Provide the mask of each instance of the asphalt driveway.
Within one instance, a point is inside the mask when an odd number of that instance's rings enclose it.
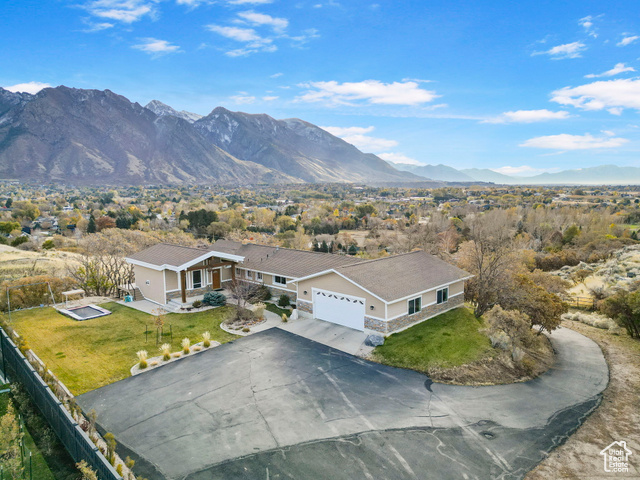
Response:
[[[585,415],[597,406],[608,379],[608,369],[598,345],[569,329],[560,329],[551,336],[558,358],[553,369],[532,382],[492,387],[462,387],[434,384],[422,374],[372,363],[278,329],[267,330],[82,395],[78,400],[85,411],[96,409],[100,427],[115,434],[122,453],[136,459],[140,475],[154,479],[315,478],[520,478],[581,423]]]

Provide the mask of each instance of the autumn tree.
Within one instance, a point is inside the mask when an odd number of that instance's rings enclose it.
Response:
[[[632,292],[621,290],[604,300],[601,307],[602,312],[606,315],[616,320],[619,324],[625,328],[630,337],[640,339],[640,290]]]
[[[498,301],[502,290],[509,276],[509,269],[514,265],[516,247],[508,218],[504,211],[494,210],[483,215],[475,217],[466,222],[469,229],[469,240],[461,245],[458,258],[458,263],[460,267],[474,275],[467,283],[465,290],[465,299],[473,303],[475,316],[479,317],[495,305]]]

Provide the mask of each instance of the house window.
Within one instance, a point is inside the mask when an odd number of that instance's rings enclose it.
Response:
[[[437,291],[437,304],[447,303],[448,299],[448,287],[446,287],[442,289]]]
[[[252,279],[252,272],[249,270],[245,270],[245,277],[248,279]]]
[[[192,281],[193,287],[194,289],[203,287],[202,286],[202,271],[200,270],[194,270],[192,273]]]
[[[260,272],[256,272],[256,280],[258,281],[262,281],[263,279],[263,274]]]
[[[282,276],[274,276],[273,279],[273,281],[275,284],[286,285],[286,278]]]
[[[408,313],[409,315],[414,314],[421,311],[421,297],[417,297],[417,298],[409,300],[408,303]]]

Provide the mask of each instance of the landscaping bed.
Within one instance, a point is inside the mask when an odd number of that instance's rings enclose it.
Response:
[[[471,310],[465,307],[461,307],[449,311],[388,337],[384,345],[377,347],[369,357],[373,360],[388,365],[420,371],[426,374],[436,382],[466,385],[481,385],[502,384],[528,380],[547,370],[553,362],[553,352],[545,335],[536,337],[535,345],[525,351],[536,363],[529,368],[524,368],[518,363],[513,361],[509,353],[492,347],[489,338],[481,331],[485,328],[484,321],[475,318]]]
[[[13,326],[35,352],[70,390],[75,396],[128,377],[132,366],[137,362],[136,351],[147,350],[152,356],[157,352],[155,316],[112,302],[100,306],[111,311],[111,315],[80,322],[67,318],[51,308],[36,309],[12,313]],[[219,325],[227,317],[230,306],[205,311],[183,314],[169,314],[164,317],[164,335],[159,343],[170,343],[175,351],[180,351],[182,338],[190,338],[194,343],[200,340],[202,333],[210,331],[212,341],[225,343],[237,337],[222,330]],[[168,335],[170,331],[171,326],[173,339]]]

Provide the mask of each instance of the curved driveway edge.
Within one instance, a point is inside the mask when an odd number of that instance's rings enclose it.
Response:
[[[78,401],[85,411],[96,409],[100,426],[112,433],[147,466],[142,474],[152,479],[217,478],[217,471],[226,471],[226,478],[252,478],[245,469],[234,472],[234,465],[253,464],[262,477],[269,466],[285,477],[286,469],[297,465],[297,478],[311,478],[303,474],[324,465],[334,478],[426,478],[418,472],[429,458],[451,473],[450,478],[487,478],[481,472],[490,473],[489,477],[518,478],[540,461],[540,455],[567,436],[598,403],[600,394],[608,382],[608,368],[597,344],[570,329],[560,329],[550,336],[558,355],[555,367],[535,380],[519,384],[484,387],[466,387],[432,384],[421,374],[365,361],[278,329],[272,329],[221,346],[205,353],[82,395]],[[356,464],[360,473],[349,477],[346,465]],[[275,461],[290,452],[290,462]],[[346,457],[342,447],[352,444]],[[295,462],[295,452],[304,452]]]

